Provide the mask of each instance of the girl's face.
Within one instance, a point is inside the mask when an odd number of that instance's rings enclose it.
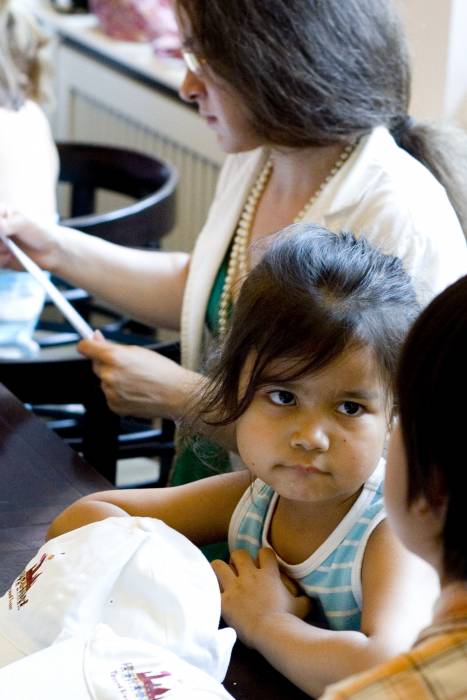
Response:
[[[253,474],[272,486],[277,493],[284,498],[312,503],[341,502],[356,494],[376,467],[382,455],[388,428],[388,411],[387,392],[383,385],[371,350],[366,347],[348,349],[321,370],[290,382],[280,382],[264,386],[257,390],[250,405],[237,422],[237,442],[240,455]],[[282,367],[286,377],[287,363],[281,362],[272,368],[275,374],[280,377]],[[246,366],[242,380],[247,383],[249,371]]]
[[[193,52],[193,43],[189,23],[183,13],[178,12],[177,17],[187,69],[184,80],[179,90],[182,99],[196,104],[200,115],[215,132],[220,146],[226,153],[235,153],[250,150],[260,145],[259,141],[248,119],[248,112],[240,97],[234,90],[212,71],[202,57]]]

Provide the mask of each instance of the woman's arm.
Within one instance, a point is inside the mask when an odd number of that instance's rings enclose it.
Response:
[[[17,213],[10,214],[3,208],[0,212],[0,232],[11,236],[36,263],[73,284],[81,287],[132,317],[155,327],[179,329],[182,303],[189,264],[189,256],[184,253],[175,253],[141,250],[120,246],[76,230],[57,225],[40,226]],[[0,251],[0,266],[16,265],[3,245]]]
[[[226,539],[231,516],[238,501],[250,482],[250,473],[246,471],[217,475],[182,486],[161,488],[117,490],[101,492],[81,498],[63,511],[50,525],[47,535],[47,539],[54,537],[92,522],[115,516],[147,516],[160,519],[199,546]]]
[[[242,640],[258,651],[275,667],[295,684],[314,697],[319,697],[327,685],[384,661],[409,646],[425,620],[429,619],[432,605],[436,596],[435,577],[427,573],[428,567],[404,550],[385,523],[381,523],[371,535],[365,554],[362,573],[363,603],[361,632],[332,631],[316,627],[302,620],[303,606],[299,598],[294,598],[285,588],[280,578],[279,569],[272,550],[264,559],[264,549],[258,568],[247,553],[239,550],[232,555],[233,569],[222,561],[213,564],[222,589],[222,614],[227,623],[234,627]]]
[[[183,297],[190,260],[188,254],[138,250],[116,245],[73,229],[57,226],[40,226],[17,213],[12,214],[0,206],[0,232],[13,237],[36,263],[75,284],[81,286],[131,316],[151,325],[179,329]],[[107,342],[100,338],[80,342],[79,350],[93,362],[94,370],[100,379],[110,407],[118,414],[145,417],[167,417],[177,420],[190,415],[191,395],[202,387],[204,379],[201,375],[183,368],[169,359],[143,348]],[[233,430],[216,430],[214,436],[229,448],[234,448]],[[16,266],[16,261],[0,241],[0,266]],[[210,436],[214,431],[201,421],[195,428]]]

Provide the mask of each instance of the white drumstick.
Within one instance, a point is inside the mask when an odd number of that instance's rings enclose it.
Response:
[[[92,338],[94,333],[93,329],[86,322],[35,262],[30,258],[8,237],[0,234],[1,239],[21,264],[45,290],[53,302],[79,334],[84,338]]]

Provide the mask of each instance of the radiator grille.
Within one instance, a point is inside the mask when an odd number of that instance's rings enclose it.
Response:
[[[219,169],[219,165],[171,139],[164,134],[143,124],[119,111],[114,110],[74,88],[71,94],[69,136],[70,140],[87,141],[130,148],[168,160],[177,168],[179,175],[179,183],[177,193],[177,220],[175,228],[163,241],[163,249],[185,251],[189,252],[205,220],[213,195]],[[103,212],[125,204],[130,201],[123,197],[105,192],[100,192],[98,198],[98,211]],[[66,209],[66,193],[64,189],[60,195],[60,207],[63,214]]]

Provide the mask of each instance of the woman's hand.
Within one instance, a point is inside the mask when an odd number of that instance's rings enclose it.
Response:
[[[239,549],[232,553],[230,564],[220,561],[211,562],[219,582],[222,596],[222,615],[225,621],[234,628],[243,642],[255,648],[255,638],[261,628],[261,619],[270,619],[274,614],[289,615],[304,619],[311,610],[311,599],[301,593],[289,579],[285,581],[280,571],[275,553],[271,549],[263,548],[258,552],[258,559],[255,563],[247,551]]]
[[[148,418],[164,417],[176,420],[184,415],[191,392],[197,387],[201,379],[198,375],[183,368],[173,361],[151,350],[136,346],[118,344],[105,340],[100,332],[96,331],[94,338],[80,341],[77,349],[85,356],[92,360],[93,370],[99,378],[109,406],[113,411],[121,415],[129,415]]]
[[[56,225],[42,226],[28,219],[18,212],[12,212],[4,205],[0,203],[0,234],[10,237],[23,249],[26,254],[42,267],[52,271],[56,265],[58,242],[60,235],[60,227]],[[9,267],[22,270],[21,266],[13,255],[0,240],[0,267]]]

